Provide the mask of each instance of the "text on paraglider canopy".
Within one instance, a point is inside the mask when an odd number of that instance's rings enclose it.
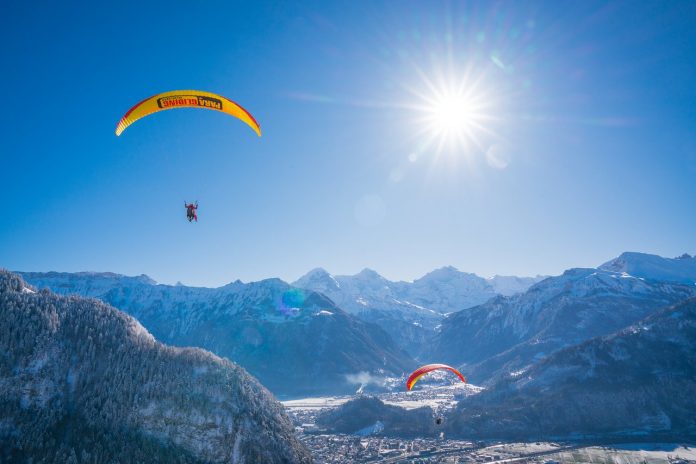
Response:
[[[167,97],[157,98],[157,106],[164,109],[185,106],[199,106],[218,110],[222,110],[222,101],[218,99],[199,95],[172,95]]]

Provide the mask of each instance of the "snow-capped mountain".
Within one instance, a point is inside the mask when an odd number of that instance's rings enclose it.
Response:
[[[627,252],[622,254],[618,257],[606,263],[602,264],[599,268],[605,270],[615,272],[626,273],[636,277],[647,279],[660,281],[677,282],[687,284],[696,284],[696,257],[685,254],[676,258],[666,258],[655,255],[635,252]]]
[[[534,438],[557,435],[582,434],[670,434],[674,436],[693,434],[696,429],[696,306],[696,299],[692,299],[662,310],[618,332],[558,351],[528,369],[503,378],[483,393],[461,402],[458,409],[449,418],[450,432],[467,436]]]
[[[443,321],[441,328],[432,341],[431,348],[426,358],[461,366],[475,383],[489,383],[497,376],[525,369],[559,349],[582,342],[590,338],[608,334],[642,319],[660,308],[696,296],[696,287],[674,283],[650,281],[625,274],[596,269],[570,269],[560,276],[548,278],[530,288],[526,293],[508,297],[497,297],[482,305],[452,314]]]
[[[323,269],[318,268],[311,271],[293,283],[294,286],[319,292],[329,297],[341,308],[352,314],[360,314],[366,311],[375,310],[387,310],[401,313],[406,320],[423,320],[438,319],[440,315],[439,311],[423,307],[408,301],[403,300],[405,282],[393,282],[386,279],[373,270],[365,269],[353,276],[333,276]]]
[[[434,270],[420,278],[415,280],[410,284],[404,282],[403,290],[404,298],[422,306],[428,307],[440,313],[445,314],[480,304],[497,295],[493,287],[488,280],[480,277],[475,274],[462,272],[453,267],[449,266]]]
[[[526,291],[533,284],[543,280],[546,276],[529,277],[497,276],[486,279],[471,273],[462,272],[451,266],[446,266],[435,270],[412,282],[398,281],[390,281],[371,269],[366,269],[355,275],[332,275],[322,268],[313,269],[292,284],[297,287],[309,289],[323,293],[328,296],[346,311],[353,313],[362,313],[372,303],[407,313],[422,314],[428,316],[435,314],[441,315],[478,305],[497,295],[510,295]]]
[[[160,343],[135,319],[97,300],[78,297],[63,297],[46,290],[39,291],[26,285],[19,276],[0,270],[0,409],[0,461],[5,462],[63,462],[72,463],[139,462],[221,463],[263,462],[272,463],[308,463],[312,461],[308,451],[295,437],[293,428],[282,407],[262,385],[234,363],[197,348],[176,348]],[[96,288],[108,283],[94,281],[89,284]]]
[[[391,282],[374,271],[366,269],[353,276],[333,276],[323,269],[319,268],[313,270],[293,283],[294,286],[319,292],[327,296],[341,308],[365,321],[376,324],[389,334],[399,347],[412,355],[416,355],[442,317],[440,312],[403,299],[403,282]]]
[[[495,277],[487,280],[474,274],[462,272],[453,267],[444,267],[433,271],[412,282],[390,281],[372,270],[366,269],[353,276],[339,275],[335,276],[320,268],[314,269],[293,283],[297,287],[313,290],[325,294],[340,307],[364,320],[378,324],[404,349],[414,354],[418,353],[445,314],[480,304],[500,294],[508,295],[522,291],[546,277],[539,276],[535,278]]]
[[[344,312],[331,301],[317,292],[295,288],[276,278],[246,284],[238,281],[219,288],[199,288],[183,286],[156,285],[143,278],[129,278],[112,274],[23,273],[25,280],[38,287],[46,287],[63,294],[77,294],[99,298],[135,317],[160,340],[178,346],[199,346],[239,363],[276,394],[287,395],[322,393],[351,392],[358,388],[348,381],[350,375],[364,372],[378,376],[399,376],[413,366],[413,360],[394,345],[390,337],[379,328]]]

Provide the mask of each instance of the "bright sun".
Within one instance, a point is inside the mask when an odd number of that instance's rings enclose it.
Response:
[[[490,114],[486,112],[489,108],[489,103],[484,95],[475,93],[475,88],[470,88],[468,92],[459,89],[453,90],[448,89],[440,91],[435,91],[433,95],[426,98],[425,104],[422,108],[422,122],[430,143],[437,143],[437,152],[445,150],[458,153],[470,153],[474,150],[483,148],[483,141],[490,132],[486,125],[487,120],[491,119]]]
[[[458,156],[472,156],[475,152],[484,153],[491,142],[498,137],[493,130],[496,102],[484,84],[487,80],[481,75],[474,79],[471,72],[465,72],[460,77],[453,73],[448,76],[441,74],[432,80],[421,73],[423,88],[419,91],[412,91],[420,101],[414,108],[419,115],[417,123],[419,129],[417,135],[421,140],[421,145],[424,150],[435,149],[436,154],[446,153]]]
[[[470,127],[474,121],[475,116],[471,111],[471,103],[464,98],[456,97],[443,98],[438,101],[434,102],[432,109],[432,121],[433,129],[443,134],[464,130]]]

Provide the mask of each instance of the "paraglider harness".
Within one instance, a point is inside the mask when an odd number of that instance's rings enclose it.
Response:
[[[195,203],[187,204],[185,201],[185,206],[187,210],[187,218],[189,222],[192,222],[194,219],[197,223],[197,216],[196,211],[198,207],[198,202],[196,201]]]

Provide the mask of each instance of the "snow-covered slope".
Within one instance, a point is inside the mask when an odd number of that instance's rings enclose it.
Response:
[[[686,254],[676,258],[666,258],[655,255],[633,252],[627,252],[622,254],[618,257],[606,263],[602,264],[599,268],[607,271],[626,273],[636,277],[658,281],[677,282],[687,284],[696,284],[696,258]]]
[[[349,392],[357,388],[347,380],[349,375],[364,372],[379,376],[400,375],[413,366],[413,360],[394,345],[393,341],[380,328],[347,314],[321,294],[293,287],[276,278],[245,284],[238,281],[216,289],[182,286],[154,285],[145,279],[120,277],[116,278],[111,274],[23,273],[28,282],[38,287],[46,287],[64,294],[77,294],[99,298],[134,316],[160,340],[177,346],[199,346],[239,363],[276,394],[286,395]]]
[[[0,461],[5,462],[71,462],[94,463],[119,462],[240,463],[244,462],[309,463],[312,457],[295,437],[293,428],[282,407],[264,387],[237,365],[200,349],[171,347],[160,343],[135,319],[94,299],[58,296],[48,291],[35,291],[15,275],[0,270]],[[107,284],[92,282],[96,288]]]
[[[693,433],[696,428],[696,305],[696,298],[659,311],[622,330],[607,336],[592,339],[556,352],[529,369],[503,378],[481,394],[460,403],[459,408],[450,418],[450,432],[470,436],[483,436],[527,438],[566,434],[617,434],[642,435],[652,433],[680,435]]]
[[[664,306],[675,303],[696,295],[696,287],[673,283],[649,281],[625,274],[595,269],[570,269],[560,276],[548,278],[530,288],[526,293],[510,297],[497,297],[482,305],[455,313],[446,318],[432,343],[427,360],[434,360],[462,366],[475,383],[488,383],[497,376],[525,369],[557,350],[600,335],[605,335],[635,322]]]

